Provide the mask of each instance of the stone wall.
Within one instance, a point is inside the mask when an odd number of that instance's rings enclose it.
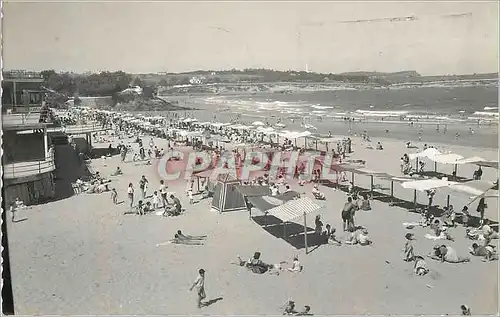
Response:
[[[26,205],[35,204],[51,199],[55,197],[55,184],[52,173],[45,173],[30,177],[18,178],[14,180],[5,180],[4,186],[6,206],[8,206],[18,198],[26,204]]]
[[[40,133],[36,134],[32,133],[28,134],[17,134],[16,131],[4,131],[3,140],[4,155],[3,160],[4,165],[14,162],[20,162],[44,160],[45,158],[45,154],[43,134]]]

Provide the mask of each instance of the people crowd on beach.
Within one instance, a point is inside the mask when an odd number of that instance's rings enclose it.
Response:
[[[412,264],[414,274],[422,277],[431,272],[425,258],[450,263],[466,263],[472,260],[468,257],[460,255],[450,244],[455,241],[447,228],[457,228],[457,224],[462,223],[466,231],[466,238],[474,240],[469,251],[470,255],[482,258],[485,262],[498,260],[497,248],[490,242],[498,237],[498,233],[492,229],[484,215],[487,205],[484,198],[479,199],[477,210],[480,216],[480,228],[471,228],[468,207],[464,206],[461,212],[456,212],[451,204],[438,219],[433,215],[434,189],[427,192],[429,202],[422,215],[422,221],[417,224],[430,228],[432,234],[428,234],[432,239],[446,241],[437,244],[426,254],[415,247],[415,233],[407,232],[404,236],[403,261]],[[105,124],[113,123],[114,135],[120,140],[115,149],[109,144],[109,155],[119,153],[122,164],[141,162],[151,164],[151,161],[170,155],[170,159],[175,160],[174,151],[179,142],[160,131],[152,132],[121,118],[99,113],[90,118]],[[329,224],[324,225],[319,214],[315,219],[315,235],[319,244],[339,246],[360,247],[370,247],[376,243],[369,235],[369,229],[357,224],[356,212],[361,211],[370,211],[372,198],[367,192],[356,192],[353,184],[349,184],[347,198],[339,214],[343,224],[343,237],[336,236],[336,229]],[[132,213],[140,216],[155,214],[158,209],[163,209],[157,214],[167,217],[178,217],[185,211],[178,195],[169,191],[168,183],[161,179],[158,184],[151,184],[144,174],[140,179],[129,182],[126,195],[128,199],[126,214]],[[285,139],[281,144],[270,138],[264,141],[264,135],[247,130],[239,131],[233,130],[220,126],[205,127],[206,134],[221,135],[234,143],[258,143],[257,148],[274,148],[282,150],[300,149],[291,139]],[[257,250],[249,260],[244,261],[238,256],[235,264],[246,269],[255,274],[263,274],[280,275],[283,271],[299,275],[304,269],[297,255],[293,256],[291,266],[284,269],[285,261],[269,264],[261,261],[261,253]],[[77,181],[76,187],[80,192],[91,193],[111,192],[111,199],[114,205],[119,205],[119,193],[116,188],[109,186],[112,181],[95,172],[87,182]],[[246,181],[246,185],[259,185],[269,187],[269,196],[277,196],[291,191],[289,181],[278,173],[276,181],[270,180],[268,174]],[[204,151],[216,162],[221,162],[223,157],[230,152],[244,160],[246,152],[237,149],[229,151],[223,146],[214,146],[211,140],[207,145],[198,138],[189,143],[195,148]],[[156,246],[168,244],[204,246],[207,236],[188,236],[178,230],[172,239]],[[195,196],[200,195],[201,199],[210,197],[210,183],[203,183],[195,192],[194,187],[194,179],[188,179],[185,193],[190,205],[197,204]],[[301,167],[297,167],[294,175],[299,185],[313,183],[311,194],[316,200],[327,200],[327,195],[320,190],[319,183],[321,176],[319,170],[316,179],[313,174],[310,180],[304,181],[299,177]],[[197,307],[203,307],[205,297],[205,269],[199,269],[196,279],[190,288],[196,290]],[[350,137],[338,142],[330,151],[342,162],[354,149]],[[423,173],[425,165],[422,161],[417,170],[411,168],[409,156],[405,153],[401,158],[401,174]],[[310,315],[311,306],[305,305],[302,312],[295,311],[295,301],[289,300],[283,309],[283,315]],[[174,120],[169,122],[172,128],[194,132],[193,125]],[[167,152],[155,144],[153,136],[168,138]],[[111,177],[127,177],[118,165]],[[483,171],[479,168],[472,177],[477,180],[481,179]],[[471,314],[467,305],[461,305],[462,315]],[[140,136],[145,134],[151,137],[145,147]],[[365,130],[361,136],[363,141],[372,142]],[[124,144],[126,137],[134,138],[133,144]],[[376,150],[384,150],[382,145],[379,141],[376,146]],[[229,166],[224,162],[223,167]]]

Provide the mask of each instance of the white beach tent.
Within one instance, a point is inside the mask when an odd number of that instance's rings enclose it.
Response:
[[[449,181],[446,179],[426,179],[424,180],[418,180],[405,182],[401,183],[401,187],[408,189],[413,189],[419,191],[423,191],[444,187],[448,187],[451,185],[460,184],[456,182]]]
[[[464,157],[460,155],[452,153],[440,153],[437,149],[433,148],[429,148],[419,153],[412,153],[408,155],[411,160],[416,159],[417,161],[417,167],[418,165],[418,158],[427,158],[434,162],[434,171],[437,172],[437,163],[446,164],[451,164],[455,165],[454,172],[457,173],[457,165],[460,160],[464,159]]]
[[[440,188],[445,187],[449,187],[452,185],[458,184],[460,183],[448,181],[445,177],[442,179],[430,179],[410,181],[405,182],[401,183],[401,187],[408,189],[414,189],[414,194],[413,201],[415,208],[417,205],[417,190],[422,192],[428,190]],[[395,177],[394,180],[398,180]],[[448,202],[449,200],[449,194],[448,196]]]
[[[448,153],[446,154],[440,154],[435,156],[431,158],[430,159],[437,163],[446,164],[457,164],[458,161],[464,158],[464,157],[457,154],[452,153]]]
[[[437,150],[438,149],[433,148],[429,148],[419,153],[411,153],[409,154],[409,158],[412,160],[419,158],[430,158],[440,154],[442,153]]]
[[[487,160],[486,159],[476,156],[468,158],[462,159],[461,159],[456,162],[456,164],[471,164],[480,166],[485,167],[489,167],[498,169],[499,161]]]
[[[256,121],[252,123],[252,125],[257,126],[264,126],[265,124],[261,121]]]
[[[276,132],[274,128],[270,127],[265,127],[259,126],[261,127],[258,127],[256,131],[260,133],[267,134],[265,135],[272,134],[276,134]]]
[[[451,185],[450,188],[455,191],[464,193],[473,196],[472,198],[478,196],[483,195],[490,198],[498,197],[498,190],[492,189],[497,186],[494,182],[488,181],[477,180],[473,180],[468,182],[456,184]]]

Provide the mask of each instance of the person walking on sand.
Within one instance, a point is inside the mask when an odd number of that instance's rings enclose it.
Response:
[[[352,211],[355,207],[353,203],[352,202],[352,197],[348,197],[348,201],[345,204],[342,211],[343,229],[344,232],[348,230],[350,228],[351,224],[351,215]]]
[[[321,220],[321,216],[319,215],[317,215],[315,219],[315,231],[316,235],[320,236],[322,233],[323,232],[322,227],[323,229],[323,224]]]
[[[127,193],[129,201],[129,205],[131,211],[132,210],[134,201],[134,190],[132,182],[131,184],[130,182],[127,191]]]
[[[197,295],[197,307],[200,308],[202,307],[202,300],[206,298],[205,289],[204,287],[205,283],[205,271],[204,269],[200,269],[197,277],[193,284],[190,288],[189,290],[192,291],[194,287],[195,289],[196,287]]]
[[[167,197],[167,186],[164,181],[165,180],[160,180],[160,185],[159,190],[161,197],[162,207],[165,208],[168,202]]]
[[[143,174],[139,182],[139,185],[141,193],[141,198],[144,199],[145,199],[146,195],[147,185],[148,185],[148,181],[144,175]]]
[[[115,203],[115,206],[118,202],[117,201],[117,192],[115,188],[112,188],[111,195],[111,197],[114,205]]]

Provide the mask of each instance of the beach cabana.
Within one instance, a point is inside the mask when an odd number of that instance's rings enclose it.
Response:
[[[408,155],[411,160],[416,159],[416,168],[418,171],[418,162],[419,158],[426,158],[434,162],[434,172],[437,172],[437,163],[444,164],[454,164],[454,173],[456,176],[457,170],[457,164],[460,164],[460,161],[464,159],[464,157],[460,155],[453,153],[442,153],[434,148],[430,148],[418,153],[412,153]]]
[[[218,174],[217,180],[214,191],[211,207],[216,210],[220,213],[224,212],[235,211],[247,210],[245,198],[237,189],[238,186],[241,185],[241,181],[232,173]]]
[[[465,158],[457,161],[456,164],[470,164],[477,165],[483,167],[488,167],[498,169],[499,163],[498,161],[487,160],[483,158],[477,156],[473,156],[475,157]]]
[[[458,192],[469,195],[471,200],[468,205],[472,204],[476,200],[480,198],[494,198],[498,199],[499,195],[498,188],[498,184],[493,182],[487,181],[478,180],[474,180],[468,182],[456,184],[451,185],[450,187],[453,191]]]
[[[417,201],[417,191],[425,191],[445,187],[449,187],[460,183],[449,181],[446,179],[426,179],[422,180],[418,180],[405,182],[401,183],[401,187],[408,189],[414,189],[414,204],[416,207]],[[449,206],[449,194],[447,200]]]
[[[306,255],[308,252],[308,246],[307,237],[308,233],[307,220],[307,215],[318,210],[322,208],[322,207],[318,205],[309,198],[305,197],[303,198],[295,199],[278,206],[267,211],[267,216],[273,216],[281,220],[283,224],[284,239],[287,240],[287,236],[286,227],[287,223],[300,218],[303,217],[304,235],[304,243]]]

